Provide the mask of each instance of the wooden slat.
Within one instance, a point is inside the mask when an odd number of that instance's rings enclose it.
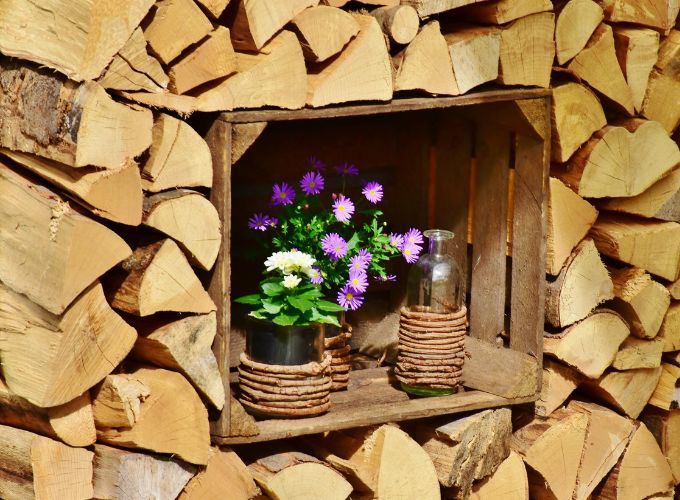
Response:
[[[229,403],[230,387],[228,382],[229,366],[229,331],[231,319],[231,302],[230,291],[231,269],[231,152],[232,126],[224,121],[216,120],[211,127],[206,137],[212,155],[214,176],[210,199],[217,210],[219,217],[222,222],[222,243],[210,281],[208,290],[217,308],[217,332],[213,344],[213,348],[223,380],[226,399],[225,405],[217,420],[211,421],[211,434],[219,436],[230,436],[230,408]]]
[[[222,120],[234,123],[331,118],[346,116],[357,116],[445,108],[519,99],[539,98],[551,95],[551,91],[547,89],[507,89],[491,90],[469,93],[464,95],[452,97],[433,97],[397,99],[387,103],[350,105],[315,109],[285,110],[260,110],[225,112],[220,115]]]
[[[400,421],[426,417],[529,402],[535,400],[535,396],[509,399],[478,391],[469,391],[445,397],[411,398],[402,390],[387,368],[382,367],[351,372],[349,390],[331,393],[331,411],[323,416],[299,419],[274,419],[258,421],[260,432],[257,436],[220,438],[213,435],[213,443],[221,445],[241,444],[285,438],[322,432],[376,424],[393,421]]]
[[[477,162],[475,196],[474,231],[470,315],[470,335],[493,343],[504,328],[504,318],[506,275],[507,202],[510,152],[510,134],[493,124],[493,117],[489,116],[489,124],[479,124],[476,134],[476,152]]]
[[[544,270],[537,264],[545,261],[545,245],[547,202],[547,189],[549,162],[548,142],[518,134],[516,144],[514,190],[512,259],[510,343],[510,348],[535,356],[537,360],[541,360],[544,313]],[[549,128],[551,122],[547,118],[548,108],[544,120]]]

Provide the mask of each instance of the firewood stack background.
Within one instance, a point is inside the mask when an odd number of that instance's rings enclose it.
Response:
[[[677,128],[680,120],[680,35],[676,0],[508,0],[480,2],[473,0],[322,0],[124,0],[112,5],[106,0],[4,0],[0,10],[0,498],[239,498],[261,494],[283,499],[305,490],[314,498],[454,498],[501,499],[545,498],[670,499],[680,478],[680,157]],[[343,431],[292,442],[234,450],[210,448],[208,413],[223,407],[226,398],[211,344],[216,332],[215,306],[201,281],[215,263],[221,239],[220,220],[207,197],[213,178],[211,154],[191,114],[270,106],[291,109],[359,101],[383,101],[411,95],[458,95],[484,85],[553,87],[552,173],[549,206],[545,356],[542,399],[532,408],[489,410],[467,416]],[[235,417],[246,427],[249,421],[233,401]]]

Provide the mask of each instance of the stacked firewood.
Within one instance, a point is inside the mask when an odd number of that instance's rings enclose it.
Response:
[[[679,6],[673,0],[576,0],[553,2],[546,0],[365,0],[361,3],[327,0],[125,0],[112,9],[107,0],[5,0],[0,11],[0,498],[248,498],[258,493],[251,474],[266,493],[278,498],[293,483],[347,496],[353,490],[369,497],[439,498],[441,485],[447,495],[463,498],[527,498],[529,485],[537,496],[586,498],[594,490],[606,498],[664,497],[680,479],[678,381],[680,374],[680,230],[676,198],[680,183],[678,146],[671,137],[680,119],[680,32],[674,28]],[[309,455],[252,458],[248,472],[233,451],[210,448],[208,414],[225,406],[225,391],[211,345],[216,333],[216,306],[206,291],[206,276],[214,267],[222,239],[221,221],[207,197],[213,181],[212,158],[206,141],[184,120],[191,113],[271,106],[292,109],[355,101],[386,101],[404,94],[459,95],[486,83],[548,87],[554,84],[551,204],[549,216],[546,362],[540,416],[515,432],[508,448],[509,411],[482,412],[464,419],[346,431],[304,445]],[[578,391],[616,411],[575,399],[557,410],[578,385]],[[551,453],[565,445],[564,474]],[[611,430],[616,439],[601,444],[602,429]],[[242,427],[250,423],[232,399]],[[644,466],[657,472],[639,479]]]

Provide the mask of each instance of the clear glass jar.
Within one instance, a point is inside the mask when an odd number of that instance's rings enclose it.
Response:
[[[464,301],[463,292],[462,274],[459,264],[450,256],[446,252],[446,245],[455,237],[452,232],[440,229],[431,229],[424,232],[429,241],[429,251],[421,256],[416,264],[412,266],[408,276],[407,291],[407,306],[411,311],[442,313],[451,313],[460,309]]]

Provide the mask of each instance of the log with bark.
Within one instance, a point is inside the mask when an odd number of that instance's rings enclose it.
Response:
[[[410,43],[419,31],[420,20],[416,11],[413,7],[407,5],[382,6],[371,11],[370,15],[376,18],[383,31],[389,38],[391,42],[402,45]]]

